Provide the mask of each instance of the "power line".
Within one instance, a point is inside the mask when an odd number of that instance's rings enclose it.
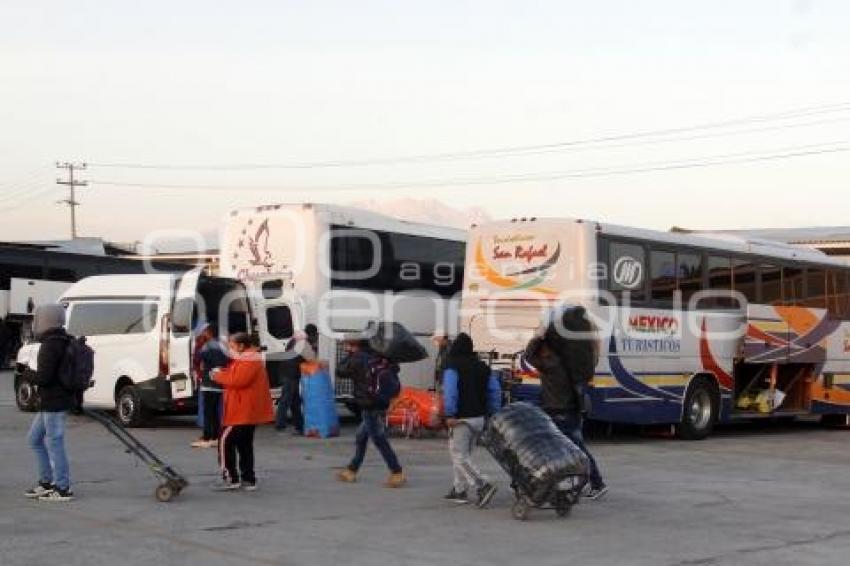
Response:
[[[89,163],[93,167],[120,169],[154,170],[215,171],[333,168],[459,160],[503,157],[515,154],[530,154],[563,151],[589,145],[600,145],[614,142],[651,143],[662,143],[643,139],[664,136],[673,136],[695,131],[719,129],[733,126],[843,112],[850,110],[850,101],[833,104],[805,107],[776,113],[764,114],[687,126],[600,136],[543,144],[504,147],[487,149],[366,159],[316,161],[314,162],[225,164],[221,165],[121,163]],[[811,124],[787,124],[764,129],[779,129],[802,126]],[[727,132],[703,136],[731,135]],[[825,120],[817,123],[829,122]]]
[[[52,186],[40,189],[33,192],[29,192],[27,196],[17,203],[12,204],[0,205],[0,211],[5,212],[21,208],[30,202],[48,194],[53,192],[54,188]]]
[[[770,161],[850,151],[850,141],[833,142],[844,145],[823,144],[807,144],[774,149],[769,152],[742,152],[692,158],[678,161],[661,161],[594,168],[519,174],[489,177],[450,179],[402,182],[321,186],[282,187],[278,185],[248,187],[229,185],[176,184],[138,183],[104,180],[92,180],[91,184],[101,186],[171,189],[236,190],[288,190],[331,191],[352,190],[455,187],[469,185],[500,184],[554,180],[573,178],[585,178],[684,169]]]

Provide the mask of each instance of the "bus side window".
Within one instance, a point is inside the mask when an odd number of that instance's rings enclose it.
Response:
[[[806,271],[806,296],[803,303],[805,307],[826,309],[826,274],[824,269],[819,267],[809,267]]]
[[[772,305],[778,305],[782,304],[782,272],[781,268],[775,265],[767,264],[760,265],[760,297],[759,302],[763,304]]]
[[[757,303],[756,265],[750,260],[742,258],[735,258],[733,261],[733,287],[735,291],[744,295],[749,303]]]
[[[739,308],[738,302],[734,297],[731,292],[733,288],[733,277],[732,262],[730,258],[717,256],[709,256],[707,265],[708,273],[709,290],[713,291],[713,295],[708,303],[715,308]]]
[[[692,296],[696,293],[702,290],[702,256],[697,254],[683,253],[679,253],[677,265],[678,279],[678,286],[681,293],[681,297],[683,308],[688,305]]]
[[[672,305],[677,285],[675,253],[671,252],[653,250],[650,257],[651,299],[660,306],[666,306],[668,307]]]
[[[803,291],[803,283],[805,279],[805,272],[802,268],[794,267],[784,267],[782,270],[783,304],[790,306],[799,306],[804,304],[805,297]]]
[[[845,270],[831,269],[827,271],[827,285],[826,289],[827,299],[827,308],[831,317],[838,319],[846,319],[850,313],[848,313],[848,274]]]

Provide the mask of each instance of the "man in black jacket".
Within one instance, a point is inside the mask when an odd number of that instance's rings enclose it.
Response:
[[[76,396],[64,387],[60,380],[60,373],[69,339],[64,329],[65,310],[61,305],[45,305],[37,308],[34,314],[33,333],[41,343],[38,354],[34,382],[38,386],[41,406],[32,423],[28,437],[29,443],[37,458],[38,484],[25,492],[25,497],[47,501],[69,501],[74,498],[70,488],[70,474],[64,441],[66,414],[76,406]]]
[[[590,466],[590,489],[585,495],[594,500],[604,496],[608,490],[593,456],[585,444],[583,435],[584,393],[585,386],[593,377],[597,358],[593,327],[589,321],[583,307],[574,307],[559,314],[561,324],[552,323],[541,326],[526,348],[524,359],[538,370],[541,383],[541,408],[549,415],[560,430],[587,455]]]

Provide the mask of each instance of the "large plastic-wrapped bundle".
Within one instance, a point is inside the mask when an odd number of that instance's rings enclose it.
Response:
[[[334,389],[327,369],[314,362],[304,362],[302,366],[301,390],[304,413],[304,434],[308,436],[326,438],[339,435],[339,419],[336,409]]]
[[[587,475],[588,463],[586,455],[558,429],[549,416],[537,407],[525,402],[519,402],[504,407],[490,419],[484,435],[485,444],[488,450],[528,497],[536,504],[542,504],[549,500],[552,491],[564,480],[572,476]]]
[[[425,360],[428,356],[427,351],[419,341],[402,325],[396,322],[381,322],[366,331],[371,334],[369,345],[373,350],[395,363],[410,363]]]

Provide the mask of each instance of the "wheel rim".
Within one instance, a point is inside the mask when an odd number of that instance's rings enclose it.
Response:
[[[703,430],[708,427],[712,417],[712,402],[709,392],[704,389],[699,389],[694,392],[692,397],[689,409],[689,422],[696,430]]]
[[[135,411],[135,404],[133,399],[128,396],[122,396],[119,402],[119,416],[123,422],[129,422],[132,418]]]

